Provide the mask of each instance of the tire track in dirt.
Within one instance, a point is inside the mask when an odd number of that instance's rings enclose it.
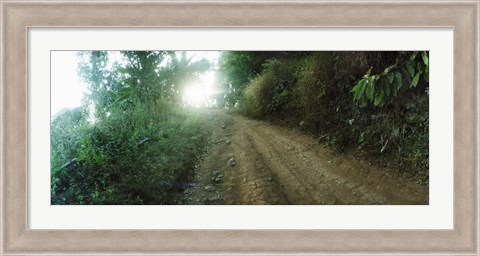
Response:
[[[290,140],[289,142],[282,134],[271,134],[271,129],[255,125],[253,129],[258,134],[258,138],[274,138],[268,143],[275,153],[272,157],[281,164],[285,165],[286,178],[284,182],[290,184],[295,183],[295,179],[299,182],[298,187],[305,188],[302,192],[310,195],[314,201],[305,201],[304,204],[348,204],[352,202],[358,202],[366,204],[381,204],[386,200],[381,196],[364,190],[360,193],[356,192],[361,186],[360,184],[350,181],[331,173],[324,171],[327,168],[319,160],[305,154],[305,149]],[[299,190],[291,190],[290,194],[296,194]]]
[[[198,168],[196,178],[197,186],[186,192],[190,204],[428,204],[428,189],[421,186],[399,175],[348,155],[336,155],[315,141],[312,137],[290,129],[247,118],[240,115],[219,110],[210,110],[205,113],[206,124],[211,133],[206,153]]]

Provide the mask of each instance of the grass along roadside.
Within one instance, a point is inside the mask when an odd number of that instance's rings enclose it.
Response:
[[[68,111],[56,117],[52,123],[52,181],[52,204],[174,204],[176,194],[182,190],[181,184],[188,184],[194,168],[196,157],[203,148],[205,140],[204,132],[201,128],[198,116],[193,113],[183,111],[153,112],[146,114],[147,110],[139,108],[127,113],[111,113],[109,117],[101,122],[92,124],[82,118],[76,119],[72,118],[72,111]]]

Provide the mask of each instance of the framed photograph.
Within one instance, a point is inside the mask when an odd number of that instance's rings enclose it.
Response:
[[[478,162],[479,130],[479,1],[406,2],[250,1],[117,1],[97,2],[1,1],[2,142],[1,147],[1,255],[73,254],[226,254],[332,254],[479,255],[479,166]]]

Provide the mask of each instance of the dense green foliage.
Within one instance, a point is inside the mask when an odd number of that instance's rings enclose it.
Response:
[[[187,181],[191,172],[196,153],[201,149],[203,136],[196,119],[189,116],[179,114],[169,115],[158,114],[146,116],[145,109],[138,107],[132,112],[111,114],[107,120],[92,125],[82,119],[79,123],[71,122],[74,111],[67,111],[58,116],[52,124],[52,204],[153,204],[170,203],[167,192],[173,185]]]
[[[213,65],[207,59],[195,60],[185,52],[151,51],[125,51],[121,52],[85,51],[79,53],[78,74],[89,89],[81,107],[62,111],[53,116],[51,123],[51,204],[176,204],[176,195],[190,183],[197,158],[205,143],[206,137],[197,113],[185,111],[185,91],[202,72],[211,71]],[[224,93],[214,95],[217,107],[239,108],[245,115],[301,129],[314,135],[320,140],[341,151],[347,150],[408,173],[428,185],[429,136],[429,53],[425,52],[246,52],[224,52],[219,62],[217,86],[225,88]]]
[[[266,62],[272,59],[281,60],[292,60],[300,58],[309,54],[308,52],[284,52],[278,51],[274,52],[266,51],[246,51],[238,52],[231,51],[227,52],[224,52],[220,61],[220,67],[219,71],[223,74],[223,78],[220,82],[224,87],[228,88],[227,93],[225,96],[226,100],[225,105],[228,107],[233,107],[243,96],[243,90],[246,84],[260,74],[264,69]]]
[[[182,84],[179,77],[193,77],[200,72],[208,69],[209,63],[205,60],[194,62],[185,59],[182,53],[178,60],[175,52],[122,52],[124,63],[115,63],[108,59],[112,53],[95,51],[96,52],[81,52],[79,57],[83,60],[79,66],[79,73],[83,80],[89,87],[90,94],[85,98],[83,106],[72,110],[64,110],[53,117],[51,124],[51,204],[174,204],[175,191],[183,188],[177,184],[187,184],[191,177],[196,158],[203,146],[205,138],[196,114],[174,109],[178,105],[179,91],[171,88],[180,88]]]
[[[231,86],[242,92],[235,99],[244,113],[252,117],[270,120],[297,127],[309,132],[340,150],[352,150],[390,166],[403,170],[418,177],[423,182],[428,182],[428,142],[429,120],[428,116],[429,60],[428,52],[289,52],[285,53],[279,52],[262,61],[260,71],[245,64],[236,66],[226,65],[222,66],[229,75]],[[245,55],[249,56],[249,52],[231,52],[223,58],[223,63],[229,63],[233,60],[240,62],[250,63]]]

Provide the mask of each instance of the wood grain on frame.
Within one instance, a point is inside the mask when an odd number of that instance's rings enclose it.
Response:
[[[2,124],[2,221],[2,252],[6,254],[33,253],[112,253],[121,252],[144,253],[158,252],[171,253],[199,253],[218,252],[257,253],[292,252],[303,253],[336,252],[367,253],[376,252],[407,253],[478,254],[477,186],[478,124],[477,120],[478,84],[477,78],[478,34],[478,1],[454,2],[393,2],[389,3],[359,2],[355,3],[343,2],[337,4],[317,2],[304,3],[270,2],[255,3],[189,2],[178,3],[168,2],[127,3],[123,2],[84,3],[11,1],[2,3],[1,17],[3,24]],[[134,26],[163,27],[326,27],[454,27],[454,230],[256,230],[152,230],[148,231],[134,230],[27,230],[27,212],[27,33],[28,27],[53,27],[130,27]]]

